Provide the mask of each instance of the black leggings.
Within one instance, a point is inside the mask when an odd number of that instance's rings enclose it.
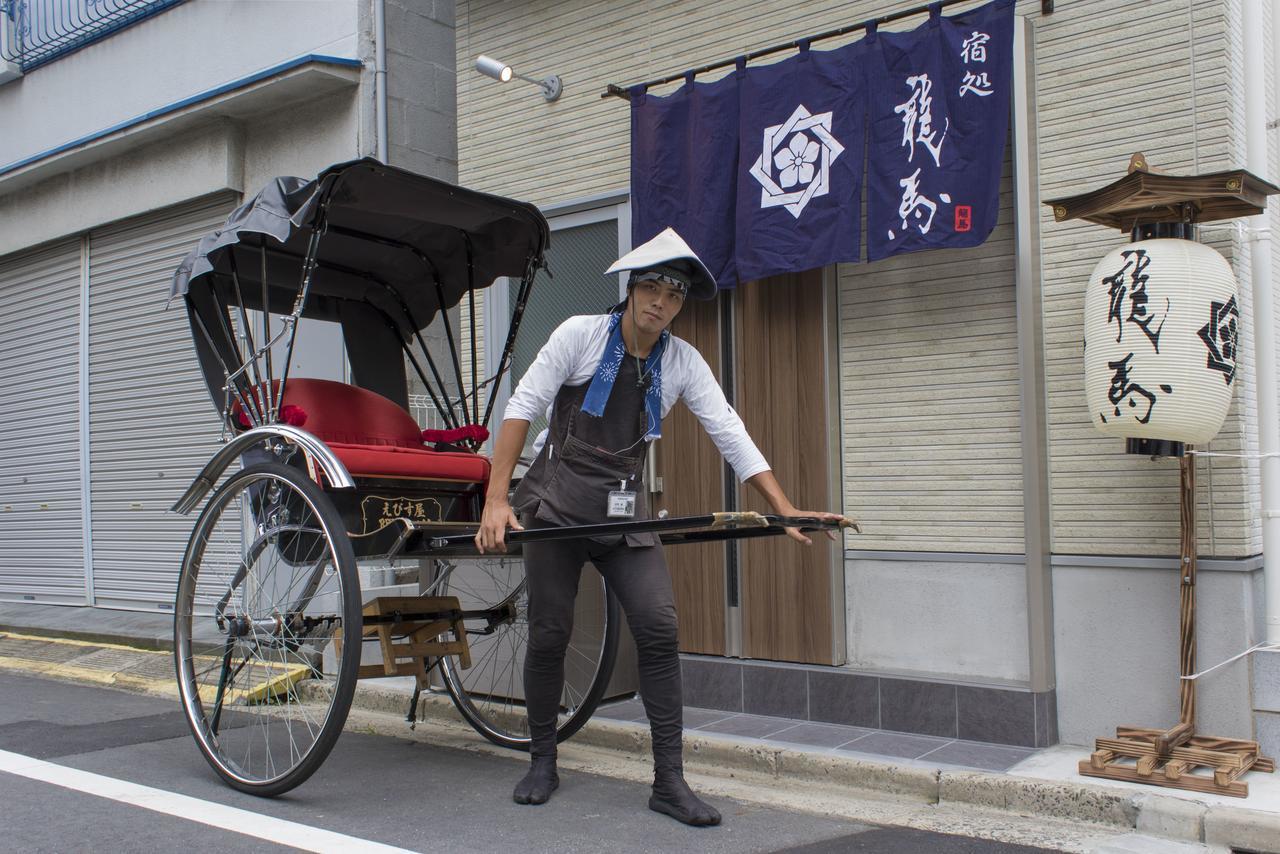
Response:
[[[581,539],[527,544],[523,547],[529,594],[529,639],[524,667],[524,681],[533,757],[555,756],[555,728],[564,678],[564,660],[573,626],[574,605],[583,564],[590,561],[607,581],[627,616],[638,652],[640,692],[651,726],[655,769],[682,767],[682,687],[677,641],[677,620],[671,581],[661,546],[629,547],[623,542],[613,545]]]

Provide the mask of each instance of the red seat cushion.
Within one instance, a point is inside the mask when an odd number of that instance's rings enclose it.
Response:
[[[481,455],[463,452],[438,452],[433,450],[328,442],[326,443],[344,463],[351,475],[358,477],[383,477],[442,480],[485,483],[489,475],[490,465],[488,458]]]
[[[290,378],[283,402],[300,407],[307,416],[302,428],[323,441],[338,457],[353,476],[428,479],[486,483],[490,468],[489,460],[484,455],[462,452],[437,452],[426,447],[421,438],[421,429],[413,417],[396,403],[371,391],[335,381],[306,378]]]

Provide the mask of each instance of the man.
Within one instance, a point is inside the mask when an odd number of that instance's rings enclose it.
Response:
[[[571,317],[552,334],[510,399],[496,444],[484,511],[476,542],[480,552],[505,551],[505,530],[649,518],[641,482],[647,443],[660,436],[661,420],[678,399],[683,399],[740,478],[760,491],[778,515],[843,519],[837,514],[797,510],[787,498],[697,349],[667,331],[688,296],[703,300],[715,297],[715,279],[683,240],[670,228],[617,261],[606,273],[630,271],[627,300],[607,315]],[[692,793],[682,774],[682,694],[673,590],[661,546],[654,533],[604,539],[585,539],[525,544],[523,552],[528,583],[530,625],[524,675],[532,764],[512,795],[518,804],[544,804],[556,788],[556,721],[581,566],[588,560],[601,572],[620,601],[634,636],[639,659],[640,693],[651,725],[655,775],[649,807],[691,825],[718,825],[721,814]],[[553,404],[547,438],[509,505],[507,495],[514,466],[527,438],[529,423]],[[797,528],[786,532],[800,543],[811,543]]]

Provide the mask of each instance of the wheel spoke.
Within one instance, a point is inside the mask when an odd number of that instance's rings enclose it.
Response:
[[[461,713],[481,734],[498,744],[510,746],[527,745],[529,740],[523,695],[523,659],[528,646],[527,597],[522,560],[509,558],[478,558],[440,562],[430,586],[437,595],[458,596],[463,610],[499,609],[506,605],[514,605],[514,617],[492,627],[491,633],[471,635],[472,668],[463,671],[453,659],[445,659],[440,670]],[[603,656],[612,654],[616,628],[600,620],[580,619],[577,623],[565,664],[565,680],[560,699],[559,728],[567,733],[575,730],[593,710],[604,687],[601,682]],[[602,601],[604,615],[615,613],[616,606]],[[476,621],[475,629],[488,628]]]

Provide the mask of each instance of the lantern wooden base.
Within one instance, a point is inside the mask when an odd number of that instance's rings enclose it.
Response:
[[[1247,771],[1274,772],[1274,760],[1262,756],[1257,742],[1195,735],[1196,703],[1195,661],[1196,637],[1195,607],[1197,574],[1194,457],[1188,453],[1180,459],[1180,662],[1180,722],[1169,730],[1118,727],[1115,738],[1097,738],[1091,758],[1079,762],[1078,774],[1239,797],[1248,797],[1248,785],[1238,779]],[[1196,773],[1202,767],[1210,773]]]
[[[1248,797],[1248,785],[1239,779],[1247,770],[1274,772],[1274,760],[1260,755],[1260,748],[1257,742],[1194,735],[1191,725],[1180,724],[1170,730],[1118,727],[1115,739],[1099,738],[1089,759],[1080,762],[1078,770],[1081,775],[1113,779],[1237,797]]]

